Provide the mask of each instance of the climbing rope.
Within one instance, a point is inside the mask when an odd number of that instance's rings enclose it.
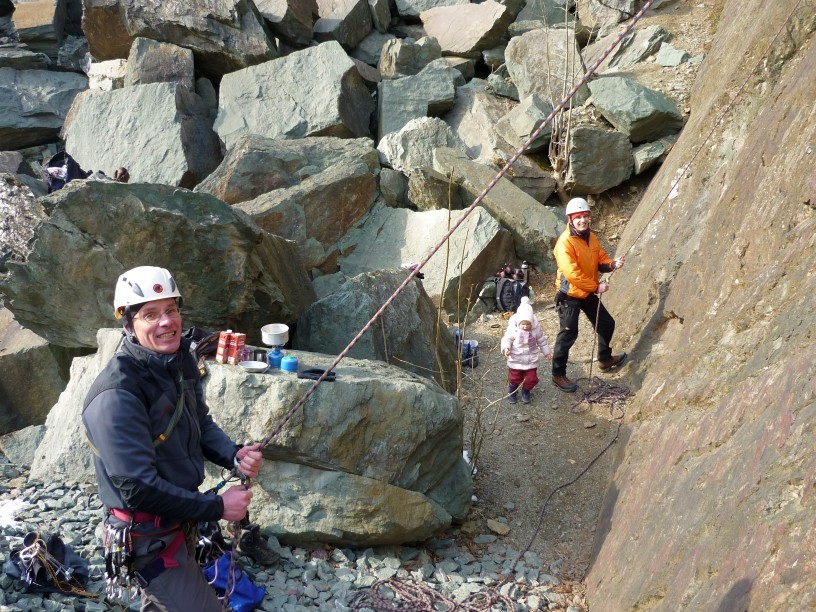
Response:
[[[595,385],[593,390],[585,393],[584,397],[573,405],[571,412],[578,412],[577,407],[584,403],[602,403],[609,407],[610,415],[616,422],[615,432],[608,442],[594,457],[581,472],[571,479],[552,490],[543,503],[538,516],[538,522],[526,547],[518,556],[511,567],[511,573],[521,558],[531,547],[541,528],[546,507],[555,493],[572,485],[588,472],[595,463],[609,450],[619,437],[625,415],[624,404],[629,392],[629,388],[610,384],[592,377],[592,365],[590,365],[590,376],[588,380]],[[802,0],[798,0],[743,83],[721,113],[697,150],[672,183],[668,191],[649,220],[633,241],[631,246],[624,252],[624,256],[630,251],[675,189],[724,118],[731,111],[752,77],[762,65],[790,20],[798,9]],[[596,314],[596,326],[601,302],[599,296],[598,310]],[[591,355],[594,355],[595,346],[594,341]]]
[[[367,589],[358,591],[349,604],[350,609],[355,611],[374,610],[381,612],[416,612],[420,611],[439,612],[486,612],[493,609],[494,605],[503,604],[506,610],[514,610],[515,606],[510,598],[494,591],[484,591],[472,594],[460,602],[447,597],[427,584],[406,579],[391,578],[379,580]]]
[[[309,399],[320,385],[385,311],[461,225],[532,144],[594,74],[603,62],[630,33],[656,0],[647,0],[628,25],[590,66],[582,78],[575,84],[562,101],[557,104],[537,129],[532,132],[527,140],[498,172],[485,188],[463,212],[461,216],[428,253],[409,273],[404,280],[325,370],[322,374],[284,415],[261,443],[262,450],[282,431],[297,412]],[[794,7],[764,53],[730,102],[723,111],[697,151],[672,184],[670,189],[644,227],[624,254],[628,253],[657,214],[704,147],[724,117],[732,108],[780,35],[787,23],[801,4],[799,0]],[[545,501],[539,514],[538,524],[531,540],[524,552],[528,551],[540,529],[546,507],[555,493],[573,484],[584,475],[617,440],[623,420],[623,410],[615,418],[617,422],[616,432],[608,443],[584,469],[571,480],[553,489]],[[414,590],[409,587],[393,589],[393,584],[389,582],[395,596],[420,598],[411,601],[411,605],[405,608],[393,607],[382,607],[373,609],[390,610],[408,609],[417,610],[434,610],[433,603],[424,599],[424,586]],[[377,600],[377,605],[394,606],[395,602],[389,598],[389,603]],[[458,610],[477,610],[459,607]],[[604,396],[610,389],[604,389]],[[233,540],[233,549],[237,546]],[[512,602],[507,609],[512,609]]]

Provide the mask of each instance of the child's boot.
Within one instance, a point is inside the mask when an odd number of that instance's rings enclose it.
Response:
[[[524,404],[530,403],[531,399],[531,393],[530,391],[526,389],[522,389],[522,392],[521,397],[522,403],[526,403]]]
[[[514,404],[517,402],[517,398],[516,394],[518,387],[518,385],[509,384],[508,391],[508,401],[510,404]]]

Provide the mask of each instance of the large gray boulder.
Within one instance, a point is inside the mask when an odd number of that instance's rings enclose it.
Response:
[[[569,23],[574,21],[574,16],[567,11],[567,5],[574,3],[563,0],[536,0],[526,2],[516,17],[516,22],[533,21],[537,21],[541,25],[553,26],[557,24],[567,22]]]
[[[531,136],[541,127],[554,109],[550,103],[543,100],[536,94],[532,94],[523,100],[513,109],[509,112],[496,123],[496,130],[507,143],[515,149],[519,149],[527,143],[526,152],[531,153],[543,150],[549,145],[551,133],[551,124],[546,124],[534,141],[528,143]]]
[[[400,131],[385,135],[377,146],[382,161],[386,165],[405,174],[410,176],[415,169],[424,166],[430,167],[433,163],[433,153],[436,148],[441,147],[453,148],[465,152],[466,146],[453,131],[447,123],[437,118],[423,117],[409,121]]]
[[[267,532],[275,533],[282,542],[293,544],[318,541],[346,545],[395,544],[423,540],[455,519],[464,519],[470,504],[472,481],[462,455],[463,416],[461,402],[431,381],[387,364],[346,358],[335,369],[337,381],[322,384],[265,451],[266,461],[259,477],[254,479],[252,517]],[[314,382],[277,370],[264,374],[248,374],[238,367],[208,362],[208,374],[204,380],[205,396],[214,418],[234,440],[263,439]],[[98,352],[73,361],[69,386],[47,418],[45,435],[39,446],[31,468],[31,477],[48,483],[57,480],[94,480],[90,451],[82,431],[80,411],[92,381],[110,359],[122,334],[118,330],[104,329],[98,333]],[[294,351],[303,367],[328,367],[330,356]],[[213,483],[221,474],[212,470]]]
[[[132,44],[127,63],[124,86],[142,85],[159,82],[173,82],[185,87],[191,91],[195,91],[195,80],[193,54],[191,50],[173,44],[154,41],[146,38],[137,37]]]
[[[486,81],[479,79],[474,79],[466,85],[457,88],[456,104],[443,118],[447,122],[466,145],[469,157],[490,168],[495,172],[515,155],[517,148],[499,133],[499,125],[513,107],[513,103],[506,99],[494,96]],[[535,161],[526,156],[520,156],[513,165],[512,182],[540,202],[545,202],[555,189],[555,182],[550,173]]]
[[[222,162],[214,172],[195,188],[196,192],[209,193],[230,204],[248,201],[274,190],[290,188],[336,165],[352,165],[359,160],[365,160],[367,164],[372,162],[372,143],[370,139],[344,139],[328,137],[311,137],[293,140],[272,139],[250,134],[244,137],[230,149]]]
[[[272,321],[293,323],[315,297],[293,243],[264,232],[243,214],[208,194],[199,194],[163,185],[93,181],[73,181],[57,192],[38,200],[50,216],[39,224],[25,261],[7,261],[10,274],[0,280],[0,289],[6,296],[6,305],[21,324],[56,345],[67,347],[94,347],[97,329],[111,325],[114,280],[128,268],[147,263],[171,269],[185,297],[185,323],[211,329],[244,329],[251,341],[259,336],[261,326]]]
[[[583,77],[585,70],[581,57],[573,28],[540,28],[512,38],[508,44],[505,52],[506,66],[522,100],[535,92],[544,100],[554,105],[561,101],[572,88],[574,83]],[[573,98],[573,104],[582,105],[590,95],[586,86],[581,86]]]
[[[408,284],[375,324],[355,345],[348,354],[352,357],[379,360],[395,365],[419,375],[435,379],[438,384],[450,392],[455,392],[457,353],[445,326],[439,320],[436,308],[418,279]],[[298,349],[331,354],[339,354],[403,282],[407,273],[403,270],[378,270],[360,274],[349,279],[333,293],[312,304],[299,320],[293,343]]]
[[[418,40],[393,38],[385,40],[381,48],[381,52],[377,66],[382,77],[394,79],[419,73],[431,62],[442,57],[442,51],[437,39],[430,37],[423,37]]]
[[[627,136],[620,132],[592,126],[581,126],[572,130],[570,140],[571,145],[568,154],[568,166],[565,181],[568,191],[575,195],[582,195],[599,193],[621,184],[632,175],[634,165],[632,144]]]
[[[15,151],[0,151],[0,174],[23,174],[34,177],[36,176],[31,166],[22,153]]]
[[[546,206],[516,186],[504,175],[482,200],[481,205],[512,234],[518,256],[533,263],[541,270],[555,272],[552,249],[564,226],[564,216],[554,208]],[[438,147],[434,153],[434,169],[456,182],[472,203],[495,177],[495,171],[471,160],[457,151]]]
[[[14,321],[12,313],[4,308],[0,308],[0,390],[0,435],[29,426],[43,424],[48,413],[67,384],[71,359],[88,351],[82,351],[51,346],[43,339]]]
[[[246,133],[252,133],[272,138],[302,138],[308,136],[360,137],[369,135],[369,120],[374,107],[370,95],[354,63],[337,41],[330,41],[263,64],[228,74],[221,81],[218,114],[214,127],[228,149]]]
[[[443,309],[464,318],[470,304],[474,303],[481,284],[507,261],[515,258],[511,235],[482,207],[476,207],[451,235],[449,242],[434,254],[422,270],[425,276],[423,287],[435,302],[441,295]],[[453,225],[459,222],[465,213],[461,211],[438,210],[422,212],[390,208],[384,205],[376,205],[361,225],[348,233],[343,241],[344,250],[339,262],[341,271],[348,276],[385,268],[398,268],[402,263],[422,261]]]
[[[449,55],[471,56],[478,57],[481,51],[494,47],[501,42],[514,18],[513,14],[504,6],[494,0],[486,0],[482,3],[457,6],[440,6],[423,11],[420,16],[424,29],[429,36],[438,40],[444,54]]]
[[[404,18],[415,19],[419,17],[422,12],[436,7],[458,5],[466,5],[470,3],[470,0],[395,0],[398,15]]]
[[[314,39],[321,42],[333,40],[341,44],[345,49],[350,50],[356,47],[372,30],[372,20],[367,0],[317,0],[319,18],[314,24]]]
[[[394,80],[382,80],[378,86],[378,140],[390,133],[398,131],[413,119],[429,116],[441,116],[453,106],[455,101],[455,89],[457,84],[464,84],[464,80],[459,72],[448,66],[443,58],[432,62],[417,74]]]
[[[275,35],[287,43],[299,47],[307,46],[313,38],[313,25],[318,16],[318,6],[316,0],[255,0],[255,4]]]
[[[582,23],[589,27],[600,28],[608,27],[629,19],[636,13],[636,0],[576,0],[576,11],[578,16]]]
[[[355,49],[350,52],[350,56],[373,67],[377,66],[380,60],[382,50],[386,43],[391,40],[396,40],[395,35],[388,33],[382,33],[373,29],[358,45]]]
[[[675,103],[662,93],[644,86],[629,78],[609,76],[593,80],[588,84],[592,95],[592,103],[615,128],[625,134],[634,143],[656,140],[662,137],[677,134],[683,127],[683,118]]]
[[[67,150],[84,169],[102,170],[111,176],[116,168],[123,166],[128,169],[132,181],[156,183],[192,188],[212,171],[221,160],[220,142],[212,129],[211,109],[201,97],[179,83],[155,83],[107,91],[87,91],[77,97],[65,122],[63,133]]]
[[[631,67],[641,62],[658,51],[664,42],[669,40],[671,36],[669,32],[659,25],[653,25],[634,30],[627,35],[604,61],[600,63],[596,71],[599,75],[612,70],[617,71]],[[593,65],[617,38],[619,33],[613,32],[587,45],[582,51],[584,61],[587,66]]]
[[[82,26],[89,43],[91,55],[98,61],[126,58],[135,37],[143,37],[191,49],[195,57],[197,70],[205,76],[217,79],[227,73],[272,59],[278,55],[274,40],[255,4],[249,0],[226,0],[220,3],[171,0],[83,0]]]
[[[88,88],[88,78],[84,75],[67,72],[55,72],[44,70],[19,70],[0,66],[0,148],[7,150],[21,149],[55,141],[58,137],[63,124],[74,99],[78,94]]]
[[[0,49],[0,68],[12,68],[18,70],[46,70],[51,63],[49,57],[43,53],[37,53],[21,47],[5,47]]]
[[[301,263],[307,271],[317,267],[323,274],[337,272],[337,258],[342,246],[342,236],[369,211],[377,196],[377,177],[380,167],[378,154],[369,139],[342,141],[342,139],[304,139],[303,153],[313,162],[302,168],[301,177],[290,186],[272,190],[253,199],[237,203],[235,207],[249,214],[257,224],[265,230],[296,242],[301,256]]]

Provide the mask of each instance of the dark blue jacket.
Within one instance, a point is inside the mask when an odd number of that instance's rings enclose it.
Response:
[[[189,340],[184,339],[179,352],[173,355],[164,355],[147,349],[125,338],[109,363],[92,385],[83,408],[82,419],[90,441],[97,450],[94,459],[101,501],[106,507],[153,513],[160,516],[166,522],[219,520],[223,514],[223,503],[219,495],[197,492],[204,480],[204,459],[226,468],[231,468],[238,448],[212,419],[204,399],[196,361],[188,349]],[[165,431],[177,405],[181,380],[185,395],[184,412],[166,441],[154,446],[154,440]]]

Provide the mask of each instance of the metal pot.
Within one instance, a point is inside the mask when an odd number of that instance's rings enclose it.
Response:
[[[284,324],[269,324],[261,327],[262,341],[266,346],[284,346],[289,338],[289,327]]]

